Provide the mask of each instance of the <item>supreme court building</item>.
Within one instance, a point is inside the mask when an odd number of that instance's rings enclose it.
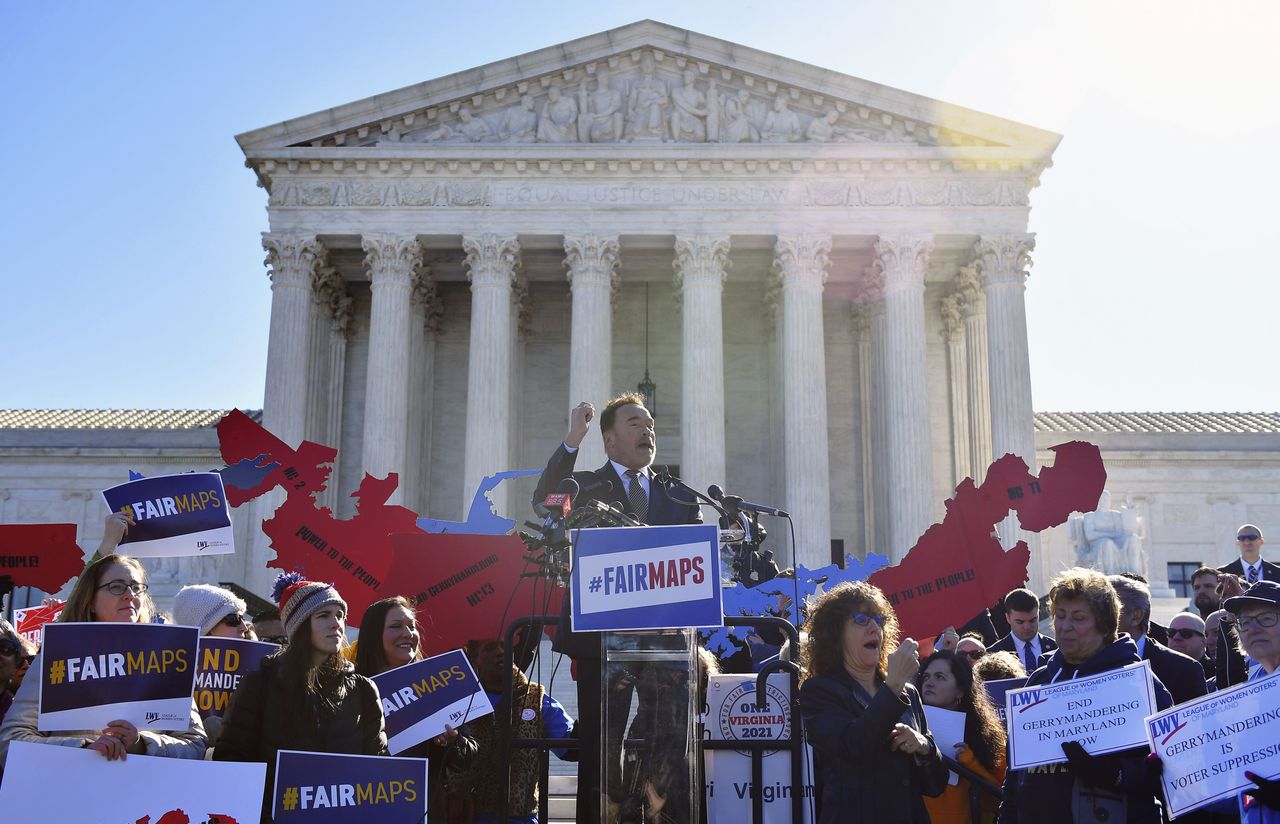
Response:
[[[340,449],[330,484],[319,503],[351,518],[361,473],[400,473],[397,502],[433,518],[462,520],[480,479],[503,469],[540,469],[566,431],[569,408],[653,383],[659,459],[699,489],[716,482],[730,493],[783,507],[794,515],[800,560],[813,568],[838,554],[876,551],[898,559],[941,514],[955,484],[1008,451],[1034,462],[1055,443],[1080,438],[1102,445],[1113,495],[1138,507],[1146,521],[1153,580],[1234,557],[1234,527],[1247,520],[1280,530],[1280,414],[1033,413],[1024,298],[1033,239],[1027,232],[1030,197],[1060,138],[1055,134],[662,24],[645,21],[249,132],[237,138],[265,194],[270,229],[263,235],[272,305],[263,423],[291,445],[308,438]],[[220,466],[213,426],[223,410],[0,410],[0,522],[77,522],[83,549],[96,545],[105,512],[97,491],[126,480],[128,469],[154,474]],[[236,555],[149,562],[153,583],[220,580],[268,594],[272,553],[258,525],[279,500],[264,499],[235,511]],[[1031,586],[1075,561],[1063,527],[1032,552]],[[500,515],[526,519],[533,478],[503,484],[490,496]],[[585,441],[579,466],[597,467],[605,460],[597,431]],[[785,527],[768,525],[779,562],[791,562]]]

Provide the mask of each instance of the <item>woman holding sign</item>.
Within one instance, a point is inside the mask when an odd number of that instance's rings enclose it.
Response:
[[[277,576],[273,591],[289,641],[287,646],[263,660],[260,670],[244,676],[224,715],[223,728],[214,751],[214,760],[263,762],[268,764],[263,820],[269,822],[277,751],[296,750],[342,754],[387,755],[387,744],[383,729],[383,713],[376,685],[353,669],[341,654],[345,641],[346,604],[333,585],[304,580],[298,573]]]
[[[422,659],[419,632],[413,603],[401,595],[376,602],[365,611],[360,626],[355,661],[357,673],[369,678]],[[398,756],[428,758],[428,807],[430,824],[442,824],[447,821],[448,778],[459,771],[470,769],[476,757],[478,746],[475,738],[446,725],[446,732],[429,741],[400,752]]]
[[[845,583],[833,587],[818,599],[805,626],[809,637],[802,653],[806,674],[798,702],[814,752],[818,824],[870,821],[930,822],[922,796],[937,796],[946,788],[948,772],[928,728],[919,694],[911,683],[918,670],[918,645],[909,637],[898,644],[898,623],[891,605],[879,588],[865,582]]]
[[[963,742],[955,745],[955,752],[945,754],[998,786],[1002,784],[1005,772],[1005,731],[980,679],[976,678],[969,658],[957,652],[943,650],[934,653],[922,665],[917,681],[924,705],[962,713],[965,717]],[[956,784],[948,786],[939,797],[924,799],[933,824],[970,824],[972,820],[970,809],[970,781],[960,777]],[[986,793],[983,797],[983,820],[991,821],[998,809],[994,796]]]
[[[1144,747],[1098,756],[1090,755],[1078,741],[1066,741],[1061,744],[1067,763],[1053,763],[1024,770],[1008,770],[1005,781],[999,824],[1123,821],[1139,824],[1158,824],[1162,820],[1158,781],[1147,759],[1148,749]],[[1141,660],[1135,642],[1126,634],[1117,633],[1121,601],[1105,575],[1093,570],[1073,567],[1053,580],[1049,595],[1058,650],[1028,678],[1028,687],[1059,682],[1120,669]],[[1153,677],[1157,706],[1162,711],[1173,704],[1165,685]]]
[[[38,732],[41,661],[38,655],[31,667],[32,676],[25,679],[0,727],[0,767],[7,756],[9,741],[26,741],[94,749],[109,760],[122,760],[131,754],[200,759],[207,746],[206,735],[193,701],[189,727],[185,733],[164,733],[138,730],[134,724],[124,720],[113,721],[101,730]],[[145,570],[136,559],[123,555],[109,554],[90,563],[75,584],[58,620],[65,623],[112,622],[144,623],[151,621],[155,609],[149,596]]]

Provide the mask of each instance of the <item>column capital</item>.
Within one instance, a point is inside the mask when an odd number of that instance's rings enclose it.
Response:
[[[982,279],[978,271],[978,267],[975,263],[960,267],[954,282],[954,294],[960,297],[959,306],[964,318],[970,318],[985,313],[985,297],[982,284]]]
[[[335,267],[328,265],[319,265],[316,270],[313,295],[316,305],[325,311],[334,332],[345,334],[350,321],[352,301],[347,292],[345,279],[338,273]]]
[[[975,261],[985,286],[1004,285],[1024,285],[1028,275],[1027,269],[1033,264],[1030,255],[1035,245],[1035,233],[1008,233],[981,237],[974,245]]]
[[[411,305],[424,321],[427,332],[433,335],[437,333],[443,313],[443,306],[438,294],[437,285],[430,264],[424,263],[415,268],[411,283]]]
[[[777,236],[775,243],[775,256],[773,270],[783,289],[795,287],[821,291],[828,277],[829,256],[832,244],[831,236],[811,233],[799,233]]]
[[[264,264],[270,267],[269,276],[273,286],[308,287],[312,285],[316,264],[323,259],[326,253],[325,246],[312,234],[267,232],[262,234],[262,245],[267,254]]]
[[[366,254],[365,263],[371,281],[375,287],[384,284],[411,287],[415,271],[422,261],[422,249],[416,237],[384,233],[371,233],[361,237],[361,245]]]
[[[963,307],[964,299],[961,293],[954,291],[942,298],[939,308],[945,340],[950,343],[964,340],[965,328],[964,322],[965,314]]]
[[[612,290],[617,284],[617,269],[620,259],[620,248],[617,235],[603,236],[592,233],[578,235],[568,235],[564,236],[565,262],[571,291],[580,284],[590,286],[609,286]]]
[[[727,276],[727,271],[731,264],[729,260],[730,240],[727,235],[681,234],[676,236],[673,265],[677,285],[682,289],[692,286],[701,285],[722,286]]]
[[[923,290],[928,261],[933,245],[933,236],[926,234],[899,234],[880,236],[874,245],[875,264],[884,276],[884,293],[888,294],[910,289]]]
[[[474,286],[511,286],[521,265],[519,244],[515,235],[499,235],[491,233],[463,236],[463,249],[466,254],[464,264],[468,270],[468,278]]]

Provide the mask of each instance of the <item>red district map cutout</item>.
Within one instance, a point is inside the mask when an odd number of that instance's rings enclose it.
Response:
[[[0,577],[8,576],[14,586],[31,586],[46,592],[57,592],[69,581],[80,573],[84,567],[84,554],[76,542],[77,525],[73,524],[0,524]]]
[[[1009,453],[992,463],[981,487],[968,478],[957,487],[955,496],[945,503],[947,511],[943,521],[930,527],[899,564],[874,573],[869,580],[887,594],[894,607],[904,637],[922,638],[935,635],[949,625],[960,625],[1026,581],[1030,552],[1024,540],[1005,552],[992,531],[1013,509],[1023,530],[1037,532],[1064,523],[1072,512],[1095,510],[1107,477],[1098,446],[1077,440],[1052,447],[1055,463],[1033,476],[1022,458]]]
[[[306,441],[295,451],[239,410],[227,415],[217,426],[223,459],[230,465],[251,460],[264,477],[248,490],[227,486],[228,500],[235,506],[282,485],[288,497],[262,525],[277,556],[267,565],[285,571],[297,571],[309,579],[334,583],[349,605],[348,624],[357,624],[370,604],[400,594],[417,601],[425,652],[429,655],[462,647],[468,639],[500,637],[502,618],[511,604],[507,619],[528,614],[534,599],[556,615],[562,595],[558,589],[548,601],[545,590],[533,591],[533,580],[521,577],[526,567],[524,545],[516,535],[425,534],[417,525],[418,514],[408,508],[386,503],[399,484],[394,472],[382,480],[366,474],[353,496],[357,499],[356,515],[349,520],[337,519],[329,509],[317,506],[313,495],[326,487],[337,450]]]

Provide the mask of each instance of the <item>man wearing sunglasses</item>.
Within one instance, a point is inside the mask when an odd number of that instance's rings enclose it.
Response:
[[[1266,561],[1262,558],[1261,551],[1265,542],[1260,528],[1252,524],[1243,524],[1237,531],[1236,539],[1240,553],[1240,557],[1228,564],[1219,568],[1220,572],[1233,574],[1243,579],[1246,584],[1251,585],[1261,580],[1280,582],[1280,566]]]
[[[1171,620],[1168,630],[1169,648],[1193,659],[1200,663],[1206,679],[1215,676],[1215,666],[1213,661],[1207,654],[1205,622],[1192,613],[1180,613]]]

